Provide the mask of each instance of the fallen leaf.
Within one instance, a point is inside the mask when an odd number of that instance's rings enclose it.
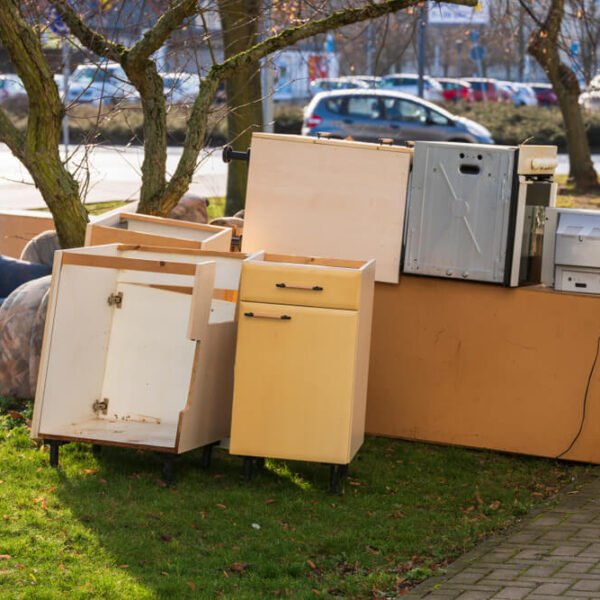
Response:
[[[320,595],[320,592],[318,590],[314,589],[312,590],[316,595]]]
[[[100,479],[99,477],[98,482],[102,484],[107,484],[107,481],[105,479],[101,478]]]
[[[195,590],[195,584],[192,582],[186,582],[186,586],[187,584],[189,588],[190,587],[191,590]]]
[[[479,492],[476,492],[475,495],[476,500],[479,505],[482,505],[483,503],[483,501],[480,496]]]
[[[84,474],[93,474],[99,471],[98,470],[97,468],[94,469],[83,469],[81,472]]]
[[[317,568],[315,563],[312,560],[308,559],[307,558],[307,563],[311,569],[315,569]]]
[[[225,504],[218,503],[217,502],[216,507],[220,508],[224,510],[228,508],[227,507]]]
[[[205,519],[206,515],[207,515],[207,511],[202,511],[200,512],[201,518],[201,519]]]
[[[222,571],[224,575],[228,578],[229,578],[229,573],[228,575],[227,571],[224,570]]]
[[[268,505],[271,504],[275,503],[277,501],[274,499],[269,499],[264,503]]]
[[[172,536],[168,534],[162,534],[160,537],[161,541],[167,542],[172,540]]]
[[[538,497],[543,497],[543,494],[539,492],[532,492],[533,493],[530,495]]]
[[[239,562],[235,562],[230,566],[230,570],[236,572],[240,573],[244,573],[247,565],[247,563]]]
[[[494,510],[498,509],[501,503],[499,500],[495,500],[490,504],[490,508],[493,510]]]
[[[124,569],[130,568],[129,567],[129,565],[125,564],[121,565],[119,565],[119,568]]]
[[[65,568],[63,563],[61,561],[59,564],[59,568],[64,571],[65,571]]]
[[[167,576],[170,574],[167,572],[163,571],[162,570],[161,575]]]
[[[46,504],[46,499],[45,496],[42,500],[41,505],[43,509],[44,510],[48,510],[47,503]]]
[[[12,419],[17,420],[22,420],[25,418],[23,414],[13,410],[9,410],[8,413]]]
[[[348,481],[349,485],[354,486],[361,486],[361,483],[357,481]]]
[[[191,523],[190,526],[195,529],[198,530],[200,529],[200,527],[194,523]]]
[[[1,556],[0,554],[0,560],[7,560],[12,558],[11,555],[6,554],[2,554]]]
[[[374,555],[377,555],[381,552],[372,547],[368,545],[364,547],[368,552]]]
[[[396,511],[392,513],[391,513],[386,516],[386,518],[394,518],[396,519],[405,517],[404,516],[404,514],[400,511]]]
[[[224,477],[226,475],[222,474],[216,474],[212,477],[214,477],[214,479],[219,479]]]

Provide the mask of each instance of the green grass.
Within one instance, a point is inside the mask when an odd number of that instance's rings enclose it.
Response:
[[[209,197],[209,204],[207,209],[209,221],[213,219],[223,217],[225,214],[225,204],[226,200],[225,197]]]
[[[399,594],[408,586],[440,569],[487,534],[507,526],[536,503],[555,495],[558,489],[585,474],[587,468],[542,459],[369,437],[353,462],[341,497],[326,495],[328,471],[325,465],[272,461],[247,484],[241,480],[241,460],[217,449],[209,472],[199,469],[201,451],[186,453],[175,461],[175,486],[167,489],[159,478],[161,463],[153,453],[107,447],[96,457],[87,445],[69,444],[61,448],[60,469],[49,468],[47,448],[31,440],[20,414],[29,415],[28,407],[5,399],[0,407],[0,465],[0,594],[0,598],[41,600],[59,598],[88,599],[287,598],[376,598]]]

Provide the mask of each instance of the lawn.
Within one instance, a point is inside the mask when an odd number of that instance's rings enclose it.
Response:
[[[0,401],[0,598],[43,600],[53,598],[93,599],[276,598],[391,598],[402,595],[411,585],[438,570],[489,533],[503,529],[537,503],[553,498],[559,489],[585,478],[592,467],[527,457],[369,437],[353,462],[341,496],[327,495],[328,468],[318,464],[272,461],[248,483],[241,479],[242,461],[223,450],[215,451],[210,471],[200,469],[201,450],[188,453],[175,460],[175,484],[167,488],[160,479],[161,462],[153,453],[106,447],[96,456],[88,445],[71,444],[61,447],[59,470],[48,466],[48,448],[29,439],[25,418],[30,414],[30,405],[6,399]]]

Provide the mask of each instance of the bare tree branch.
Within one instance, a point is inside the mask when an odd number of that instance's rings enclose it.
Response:
[[[171,5],[158,20],[154,26],[145,33],[141,40],[134,45],[129,52],[128,61],[135,62],[140,62],[149,58],[153,53],[159,49],[175,30],[179,28],[185,19],[190,17],[198,12],[197,0],[181,0]]]
[[[0,141],[6,144],[14,155],[26,166],[28,163],[25,148],[25,141],[23,136],[14,125],[4,110],[5,109],[0,108]]]
[[[70,6],[66,0],[49,0],[70,30],[80,41],[84,46],[99,56],[117,62],[121,62],[123,55],[128,51],[124,46],[111,42],[86,24],[77,14],[74,9]]]
[[[420,4],[421,0],[387,0],[377,4],[369,3],[362,7],[337,11],[322,19],[309,22],[294,28],[289,28],[276,35],[266,39],[247,50],[213,67],[216,76],[221,79],[226,79],[238,68],[243,65],[252,63],[276,51],[294,44],[309,37],[347,25],[376,18]],[[473,6],[477,5],[477,0],[450,0],[454,4]]]

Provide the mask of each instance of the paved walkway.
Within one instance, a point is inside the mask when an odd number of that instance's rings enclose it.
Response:
[[[555,506],[538,512],[523,521],[506,535],[487,540],[452,564],[443,577],[432,577],[402,598],[434,600],[486,600],[493,599],[516,600],[551,600],[559,598],[574,600],[600,599],[600,479],[594,479],[576,491],[570,492]]]

